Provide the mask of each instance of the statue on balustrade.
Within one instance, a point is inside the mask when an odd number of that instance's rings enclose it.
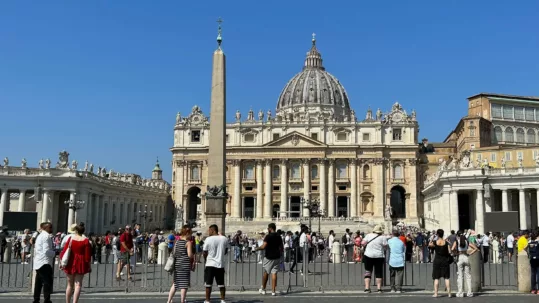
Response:
[[[24,157],[21,162],[21,168],[26,169],[27,167],[27,161]]]
[[[9,161],[8,157],[5,157],[3,161],[4,165],[3,164],[4,168],[7,168],[8,164],[9,166]]]
[[[84,171],[86,171],[87,173],[89,166],[89,164],[87,160],[85,162]]]
[[[56,168],[64,169],[68,169],[69,167],[69,153],[65,150],[59,153],[59,160],[56,165]]]
[[[94,165],[92,164],[90,164],[89,170],[92,174],[94,171]]]
[[[392,208],[390,204],[388,203],[386,204],[385,215],[385,219],[387,220],[391,220],[392,218]]]
[[[46,169],[50,169],[51,167],[51,161],[48,157],[45,161],[45,165]]]
[[[44,160],[42,159],[40,159],[38,165],[39,169],[44,169]]]
[[[75,160],[73,160],[71,166],[72,170],[77,170],[78,164],[79,163]]]
[[[435,152],[435,149],[431,143],[430,145],[427,138],[425,138],[421,141],[423,142],[419,144],[419,150],[420,154],[424,154],[433,153]]]
[[[379,107],[376,112],[376,120],[378,121],[382,119],[382,112]]]
[[[182,113],[178,112],[176,118],[176,124],[180,124],[181,122],[181,114]]]

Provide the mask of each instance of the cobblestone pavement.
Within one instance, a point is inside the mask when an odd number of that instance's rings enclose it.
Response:
[[[286,271],[278,274],[278,288],[283,291],[291,290],[295,291],[308,289],[313,290],[363,290],[363,264],[351,264],[345,263],[337,264],[327,263],[323,258],[317,258],[308,266],[311,274],[301,275],[300,271],[303,265],[299,262],[293,275],[289,273],[290,263],[285,264]],[[91,273],[84,278],[84,287],[87,292],[118,291],[138,292],[142,290],[156,292],[168,290],[172,282],[172,277],[159,265],[136,264],[132,282],[127,282],[124,275],[122,281],[116,281],[115,276],[116,268],[114,264],[93,264]],[[229,262],[226,276],[228,288],[232,290],[257,290],[261,283],[262,265],[257,263],[254,256],[243,263],[237,263]],[[31,282],[32,265],[0,264],[0,292],[11,291],[29,291]],[[512,290],[516,289],[515,264],[487,264],[484,268],[484,289],[501,289]],[[406,267],[404,289],[412,291],[432,289],[432,264],[414,264],[408,263]],[[199,264],[196,271],[191,274],[191,290],[203,290],[203,264]],[[54,290],[59,291],[65,289],[65,275],[55,266]],[[454,267],[451,276],[452,283],[456,286],[456,273]],[[389,279],[387,273],[385,283],[389,285]]]

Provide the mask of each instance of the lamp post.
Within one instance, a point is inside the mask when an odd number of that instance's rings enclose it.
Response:
[[[312,220],[313,215],[315,216],[319,216],[320,199],[306,199],[302,197],[300,201],[304,208],[309,210],[309,230],[311,230]]]
[[[148,211],[148,206],[149,205],[145,204],[144,209],[144,211],[139,211],[139,214],[140,218],[144,220],[143,223],[144,221],[143,231],[146,231],[147,224],[148,218],[151,223],[152,211]]]
[[[71,199],[64,201],[64,204],[68,207],[69,211],[68,216],[68,228],[74,223],[75,219],[75,214],[76,210],[80,209],[84,206],[85,202],[85,201],[76,199],[76,193],[73,193]]]

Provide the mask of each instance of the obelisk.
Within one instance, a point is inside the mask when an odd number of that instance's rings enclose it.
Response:
[[[226,154],[226,144],[225,140],[226,132],[226,71],[225,56],[221,48],[222,41],[221,32],[221,21],[220,17],[217,22],[219,23],[217,41],[218,47],[213,54],[212,80],[211,97],[210,120],[209,148],[208,163],[208,179],[206,195],[206,207],[205,212],[207,227],[215,223],[218,227],[220,233],[225,234],[225,224],[227,193],[225,176]]]

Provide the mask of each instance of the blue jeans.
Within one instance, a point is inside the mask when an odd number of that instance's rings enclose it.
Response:
[[[242,252],[242,248],[243,247],[235,245],[237,246],[234,246],[234,250],[235,254],[234,257],[234,261],[235,261],[239,262],[243,260]]]
[[[537,260],[532,260],[530,261],[531,269],[531,286],[532,290],[538,290],[537,284],[539,283],[539,261]]]

